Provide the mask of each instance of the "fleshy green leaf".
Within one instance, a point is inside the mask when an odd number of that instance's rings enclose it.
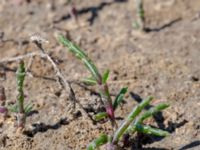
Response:
[[[96,150],[94,149],[98,148],[103,145],[107,143],[109,138],[108,137],[107,135],[103,134],[102,135],[93,141],[88,145],[87,150]]]
[[[67,47],[68,47],[69,51],[71,51],[75,56],[81,60],[82,60],[82,61],[86,67],[91,73],[94,78],[98,81],[100,80],[100,75],[96,67],[92,61],[83,50],[82,50],[76,45],[71,42],[65,38],[63,37],[65,36],[59,36],[58,39],[60,43]]]
[[[96,114],[94,119],[97,121],[99,121],[109,116],[108,115],[106,112],[101,112],[97,114]]]
[[[30,113],[32,111],[33,107],[34,106],[30,103],[26,105],[24,109],[26,114]]]
[[[166,109],[166,108],[170,106],[167,104],[161,103],[163,104],[159,104],[153,107],[149,110],[145,112],[141,115],[142,116],[138,118],[137,123],[142,124],[144,120],[152,116],[162,110]]]
[[[8,109],[10,112],[17,113],[18,111],[18,107],[17,102],[16,104],[10,105],[9,104]]]
[[[114,102],[113,106],[114,110],[119,106],[123,99],[123,98],[126,93],[128,88],[126,87],[124,88],[122,88],[119,93],[116,97],[114,101]]]
[[[141,132],[145,134],[149,134],[157,136],[168,136],[169,134],[169,132],[159,129],[148,126],[143,125],[139,124],[138,124],[133,128],[136,128],[136,131]]]
[[[12,105],[10,105],[7,107],[9,111],[14,113],[18,113],[18,104],[16,103]],[[33,106],[30,102],[29,104],[26,104],[24,108],[25,113],[27,114],[32,110]]]
[[[110,71],[108,70],[107,69],[103,75],[102,82],[105,83],[106,83],[106,82],[108,79]]]
[[[58,39],[60,43],[69,48],[69,50],[79,58],[80,59],[88,57],[87,56],[80,48],[71,42],[63,36],[59,35],[61,36],[58,36]]]
[[[93,63],[89,58],[83,58],[81,59],[86,67],[90,72],[95,79],[98,80],[99,80],[99,76],[100,76],[98,71],[96,67]]]
[[[82,79],[82,83],[83,82],[88,85],[93,85],[97,84],[97,82],[93,77],[90,77]]]

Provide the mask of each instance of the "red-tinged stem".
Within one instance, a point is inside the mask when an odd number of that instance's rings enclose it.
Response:
[[[115,121],[115,117],[114,110],[112,103],[112,99],[110,95],[109,90],[107,83],[103,83],[105,84],[99,84],[101,88],[100,91],[102,100],[103,100],[105,107],[107,113],[113,127],[117,127],[117,125]]]

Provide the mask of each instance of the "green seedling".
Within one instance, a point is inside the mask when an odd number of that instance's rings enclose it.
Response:
[[[18,94],[17,97],[17,101],[14,105],[10,105],[6,106],[5,101],[5,95],[4,88],[0,88],[0,99],[3,103],[0,107],[0,113],[6,114],[6,116],[8,112],[16,113],[17,115],[17,127],[20,128],[24,128],[26,120],[26,116],[31,112],[32,108],[32,104],[24,104],[24,93],[23,89],[25,76],[26,72],[25,71],[24,62],[22,61],[20,61],[19,66],[16,73],[17,89]]]
[[[25,124],[26,118],[26,116],[24,106],[24,93],[23,88],[25,76],[25,71],[24,62],[22,61],[20,61],[19,67],[16,73],[17,81],[17,89],[18,93],[17,98],[17,125],[18,127],[22,127],[23,128]]]
[[[17,127],[20,128],[24,128],[26,120],[26,117],[28,113],[32,110],[32,105],[29,104],[29,105],[24,106],[24,92],[23,90],[25,77],[26,73],[24,65],[24,62],[22,61],[20,61],[19,66],[16,73],[17,85],[17,89],[18,93],[17,98],[17,102],[14,106],[10,108],[11,109],[9,110],[17,113]]]
[[[94,64],[93,62],[84,51],[79,48],[79,47],[63,37],[64,36],[59,36],[59,41],[65,46],[79,59],[84,63],[86,67],[90,72],[92,76],[83,80],[85,82],[89,85],[99,85],[100,89],[100,94],[105,106],[106,112],[99,112],[99,113],[95,115],[95,120],[99,121],[107,117],[110,118],[112,124],[115,129],[115,131],[110,135],[103,134],[98,138],[93,141],[89,144],[87,149],[89,150],[93,150],[98,148],[103,145],[107,144],[107,149],[110,150],[115,150],[118,145],[119,142],[124,135],[129,134],[133,134],[136,132],[140,132],[146,134],[150,134],[158,136],[165,136],[169,135],[169,133],[160,129],[154,128],[150,126],[144,124],[144,121],[155,114],[165,109],[170,106],[167,104],[160,104],[155,106],[142,114],[141,113],[144,108],[149,105],[149,104],[153,99],[153,97],[150,97],[144,100],[133,109],[123,122],[118,129],[118,125],[116,122],[114,113],[115,111],[122,102],[123,98],[127,91],[127,88],[122,88],[119,93],[115,98],[114,101],[112,101],[107,82],[109,76],[109,72],[108,70],[102,75]]]
[[[135,0],[136,8],[137,20],[133,23],[133,27],[142,31],[146,30],[145,29],[145,13],[143,5],[143,0]]]
[[[18,91],[17,99],[17,103],[11,106],[8,106],[8,110],[17,114],[17,127],[20,128],[24,128],[26,120],[27,115],[32,109],[32,104],[29,104],[25,105],[24,102],[24,91],[23,91],[25,76],[26,72],[25,71],[24,62],[22,61],[20,61],[19,66],[16,73],[17,87],[17,93]]]
[[[99,92],[101,96],[101,98],[104,104],[106,111],[98,114],[95,117],[96,120],[98,120],[102,119],[106,117],[109,117],[110,121],[111,121],[112,125],[116,127],[116,125],[114,111],[120,103],[123,96],[121,96],[119,95],[114,102],[114,105],[109,91],[109,88],[107,82],[109,75],[109,70],[106,70],[105,73],[101,74],[93,62],[84,51],[79,48],[79,47],[68,40],[62,36],[59,36],[59,40],[64,46],[68,47],[69,51],[73,53],[76,57],[82,61],[86,67],[90,72],[91,73],[91,77],[84,79],[83,81],[87,83],[87,84],[94,85],[96,84],[99,85]],[[124,90],[123,91],[124,93]]]

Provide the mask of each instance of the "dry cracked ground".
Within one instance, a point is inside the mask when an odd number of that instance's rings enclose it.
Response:
[[[96,63],[102,72],[109,68],[111,73],[109,80],[109,84],[111,92],[114,96],[122,87],[128,86],[128,93],[124,98],[125,103],[117,113],[117,117],[124,118],[137,103],[138,98],[144,98],[151,95],[155,97],[156,101],[153,104],[164,101],[170,104],[170,107],[160,115],[149,121],[152,125],[168,130],[171,133],[169,137],[161,139],[149,136],[142,137],[140,141],[143,145],[143,149],[168,150],[187,150],[189,149],[200,150],[200,45],[200,0],[152,0],[144,1],[145,14],[146,18],[146,26],[149,32],[141,33],[133,28],[133,24],[136,18],[134,0],[118,0],[114,1],[98,0],[74,0],[78,13],[78,24],[69,14],[70,6],[66,4],[66,0],[56,0],[53,7],[51,1],[45,0],[24,1],[22,0],[0,0],[0,30],[1,34],[0,45],[0,61],[9,58],[33,52],[39,51],[35,45],[30,42],[30,36],[36,33],[41,35],[50,42],[43,45],[46,50],[54,59],[67,80],[72,81],[72,86],[75,92],[77,98],[89,115],[93,115],[99,107],[99,97],[95,93],[96,87],[86,87],[78,85],[79,80],[89,75],[83,65],[78,61],[62,46],[58,42],[56,38],[56,34],[63,34],[83,48]],[[5,150],[79,150],[86,149],[87,144],[100,134],[104,132],[109,133],[111,128],[109,123],[94,123],[82,112],[80,106],[73,110],[68,95],[56,81],[55,73],[50,63],[45,59],[38,57],[33,57],[31,65],[25,81],[25,87],[26,103],[33,103],[34,112],[27,118],[26,130],[26,134],[16,133],[13,114],[5,120],[0,122],[0,149]],[[0,85],[5,88],[7,103],[13,103],[16,99],[16,83],[15,72],[18,65],[18,61],[14,62],[0,64]],[[27,66],[30,61],[30,57],[24,60]],[[134,149],[134,146],[131,147],[126,149]],[[123,120],[118,119],[119,123]]]

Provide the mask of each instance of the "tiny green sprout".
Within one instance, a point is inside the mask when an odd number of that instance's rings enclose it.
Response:
[[[23,88],[25,76],[25,71],[24,62],[22,61],[20,61],[19,66],[16,73],[17,83],[17,89],[18,93],[17,98],[17,106],[16,104],[17,108],[16,106],[17,112],[17,126],[20,127],[24,128],[25,123],[26,119],[26,116],[24,106],[24,93]]]
[[[17,113],[17,127],[20,128],[24,128],[26,120],[26,117],[28,113],[32,110],[32,104],[30,104],[24,105],[24,93],[23,89],[24,85],[25,75],[26,74],[25,69],[24,62],[22,61],[20,61],[19,66],[16,73],[17,85],[17,89],[18,93],[17,98],[17,103],[11,106],[8,106],[8,109],[9,111]]]
[[[6,118],[8,114],[8,112],[16,113],[16,115],[19,111],[19,109],[18,105],[21,104],[22,104],[22,103],[21,99],[22,100],[24,99],[22,98],[18,95],[18,99],[17,103],[16,103],[12,105],[6,105],[5,101],[6,101],[5,93],[4,88],[5,87],[0,87],[0,102],[1,104],[0,109],[0,113],[4,114],[4,118]],[[24,104],[26,105],[21,107],[22,108],[24,107],[24,111],[27,116],[30,112],[31,112],[33,107],[31,103],[27,104]],[[18,81],[18,86],[22,86],[23,85],[21,81],[19,83]],[[20,92],[24,89],[22,89],[18,87],[18,93],[20,90]],[[19,94],[22,96],[23,93]],[[19,101],[20,100],[20,103]]]
[[[135,0],[136,5],[137,17],[137,21],[133,23],[133,25],[136,29],[140,29],[142,31],[146,30],[145,29],[145,13],[143,5],[143,0]]]

